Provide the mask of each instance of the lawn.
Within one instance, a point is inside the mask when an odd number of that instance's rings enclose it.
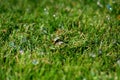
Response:
[[[120,0],[0,0],[0,80],[120,80]]]

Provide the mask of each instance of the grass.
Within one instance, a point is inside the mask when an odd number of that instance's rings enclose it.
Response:
[[[119,0],[101,0],[99,5],[96,0],[85,0],[87,1],[79,0],[74,0],[76,1],[70,0],[42,0],[44,1],[36,0],[0,0],[0,76],[0,80],[119,80],[120,72],[120,10],[119,6],[120,4]]]

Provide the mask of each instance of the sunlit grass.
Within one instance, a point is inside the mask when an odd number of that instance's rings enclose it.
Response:
[[[105,80],[119,80],[120,72],[120,32],[120,15],[119,0],[90,0],[82,1],[84,0],[78,0],[74,1],[70,0],[64,1],[66,0],[46,0],[42,1],[36,0],[23,0],[19,1],[15,0],[5,0],[0,2],[0,76],[0,80],[41,80],[98,80],[100,79]]]

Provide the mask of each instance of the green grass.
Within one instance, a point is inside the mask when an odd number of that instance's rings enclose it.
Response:
[[[0,80],[119,80],[120,72],[120,6],[120,0],[101,0],[100,5],[101,3],[102,7],[97,4],[97,0],[40,0],[0,0]]]

